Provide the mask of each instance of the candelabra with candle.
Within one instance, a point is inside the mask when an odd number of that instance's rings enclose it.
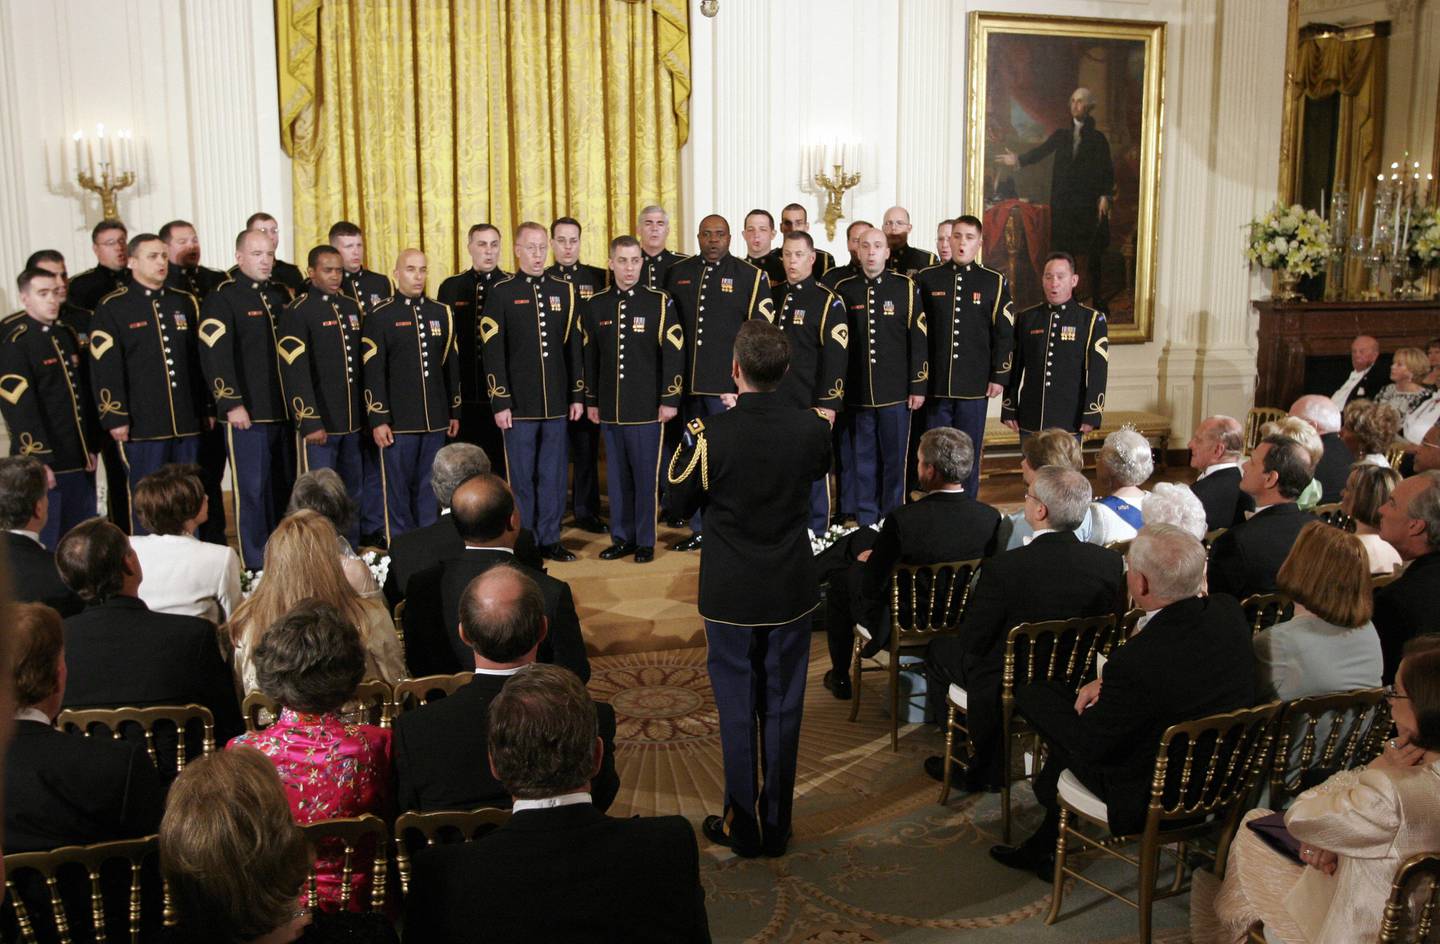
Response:
[[[1327,207],[1322,193],[1322,213],[1327,213],[1330,226],[1330,244],[1326,267],[1326,285],[1325,294],[1327,300],[1336,300],[1344,297],[1345,287],[1348,239],[1349,205],[1348,192],[1341,186],[1334,194]]]
[[[1408,150],[1400,161],[1391,163],[1388,176],[1384,173],[1377,175],[1375,213],[1371,235],[1371,252],[1366,262],[1372,277],[1370,297],[1383,297],[1380,290],[1380,278],[1383,271],[1388,277],[1388,296],[1394,298],[1409,298],[1417,291],[1410,283],[1410,228],[1412,220],[1434,187],[1433,174],[1426,174],[1422,182],[1419,162],[1411,162]]]
[[[858,158],[858,145],[837,143],[827,147],[822,145],[805,151],[802,156],[802,188],[809,192],[825,195],[826,200],[822,216],[828,240],[834,240],[837,222],[844,217],[842,201],[845,193],[859,184],[862,174],[857,170],[846,172],[846,157]],[[830,174],[825,171],[827,164],[831,169]]]
[[[96,193],[101,198],[103,218],[118,219],[118,193],[136,183],[134,167],[133,136],[128,128],[107,136],[104,125],[96,125],[95,138],[89,140],[81,130],[72,135],[77,184],[85,190]]]

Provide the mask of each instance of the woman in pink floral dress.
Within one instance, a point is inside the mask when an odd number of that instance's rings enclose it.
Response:
[[[384,816],[388,813],[391,772],[391,732],[371,725],[347,723],[339,716],[340,707],[351,699],[365,672],[365,652],[357,631],[329,604],[305,600],[267,630],[253,653],[260,689],[284,706],[278,721],[260,732],[244,734],[231,740],[228,747],[248,746],[259,750],[275,764],[297,824],[373,813]],[[340,904],[343,849],[336,842],[333,849],[322,844],[315,863],[321,909],[335,910]],[[361,849],[353,856],[349,908],[358,911],[369,901],[371,849]]]

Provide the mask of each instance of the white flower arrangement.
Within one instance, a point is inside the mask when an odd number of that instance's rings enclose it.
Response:
[[[368,567],[378,586],[384,587],[391,561],[390,554],[372,550],[362,554],[361,558]]]
[[[827,530],[817,535],[812,531],[808,531],[813,555],[817,556],[854,531],[859,530],[858,526],[831,525]],[[883,524],[883,519],[867,527],[878,532]]]
[[[1248,240],[1246,256],[1250,263],[1265,269],[1285,269],[1293,274],[1311,276],[1318,273],[1330,250],[1330,224],[1317,213],[1295,204],[1287,208],[1277,203],[1268,213],[1248,224]]]
[[[1423,268],[1440,267],[1440,207],[1429,207],[1421,210],[1418,215],[1412,218],[1410,232],[1409,255]]]
[[[242,595],[247,598],[254,592],[263,576],[263,570],[242,570],[240,579]]]

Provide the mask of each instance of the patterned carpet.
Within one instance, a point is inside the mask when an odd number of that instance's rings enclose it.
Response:
[[[982,795],[937,805],[938,785],[920,769],[924,757],[942,750],[941,734],[917,725],[902,726],[899,753],[891,753],[880,688],[871,682],[858,721],[848,722],[849,704],[836,701],[820,684],[827,663],[823,633],[813,639],[799,761],[794,840],[784,858],[743,860],[701,838],[702,872],[714,940],[765,944],[866,944],[952,941],[962,931],[968,941],[1116,942],[1136,940],[1136,913],[1083,886],[1067,891],[1060,922],[1048,928],[1043,922],[1051,893],[1047,884],[992,863],[986,850],[1000,839],[998,795]],[[715,706],[706,675],[703,648],[683,649],[593,657],[592,694],[615,705],[618,723],[616,758],[622,785],[611,815],[679,813],[698,825],[704,814],[720,812],[723,781]],[[1155,906],[1156,942],[1186,942],[1186,897]],[[1017,789],[1017,833],[1023,836],[1037,822],[1037,811],[1026,787]],[[1123,872],[1098,864],[1095,875],[1123,883]]]

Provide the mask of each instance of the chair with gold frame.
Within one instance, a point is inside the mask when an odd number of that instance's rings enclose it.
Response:
[[[1386,450],[1385,455],[1387,461],[1392,469],[1399,470],[1402,462],[1407,452],[1407,448],[1412,445],[1403,440],[1398,440],[1390,445]]]
[[[342,713],[342,717],[346,722],[372,724],[386,729],[391,728],[395,712],[392,688],[382,680],[371,679],[363,681],[358,686],[350,708]],[[242,703],[242,711],[247,731],[252,732],[263,730],[278,718],[283,707],[279,701],[262,692],[256,690],[248,693]]]
[[[1294,603],[1288,595],[1279,592],[1266,594],[1254,594],[1241,601],[1241,605],[1253,633],[1257,633],[1276,624],[1291,619],[1294,613]]]
[[[1253,407],[1247,411],[1244,427],[1244,435],[1243,444],[1244,454],[1248,456],[1258,444],[1261,438],[1260,430],[1267,423],[1284,419],[1288,415],[1285,410],[1277,407]]]
[[[56,725],[63,731],[76,731],[88,737],[96,727],[108,729],[115,740],[123,739],[125,726],[133,724],[141,730],[146,751],[155,767],[165,776],[178,775],[193,757],[189,757],[187,733],[191,724],[200,724],[200,756],[207,756],[215,751],[214,716],[208,708],[194,703],[171,706],[127,707],[108,709],[68,709],[60,712]],[[173,725],[176,733],[176,745],[173,765],[163,762],[156,744],[155,729],[157,724]]]
[[[253,733],[262,730],[272,724],[279,716],[282,707],[278,701],[260,691],[256,690],[248,693],[242,701],[242,713],[247,732]]]
[[[1398,568],[1390,573],[1379,575],[1372,575],[1372,588],[1377,589],[1389,585],[1399,578],[1402,572],[1402,568]]]
[[[1109,832],[1107,804],[1086,788],[1070,770],[1062,772],[1058,787],[1060,818],[1051,906],[1045,922],[1052,925],[1059,918],[1067,877],[1085,883],[1139,911],[1139,940],[1150,944],[1153,901],[1188,891],[1184,878],[1187,848],[1193,840],[1215,835],[1214,868],[1221,875],[1228,850],[1254,784],[1263,775],[1273,741],[1273,725],[1283,703],[1275,703],[1214,715],[1170,726],[1162,736],[1157,752],[1146,823],[1139,833],[1116,837]],[[1133,900],[1072,866],[1073,858],[1104,855],[1126,862],[1139,869],[1138,900]],[[1175,876],[1168,889],[1156,892],[1161,851],[1169,851],[1175,860]],[[1139,843],[1137,854],[1126,854],[1124,846]]]
[[[855,626],[851,662],[853,697],[850,722],[858,718],[862,689],[862,674],[884,672],[888,681],[892,751],[897,751],[900,707],[899,674],[901,655],[923,649],[932,640],[944,635],[954,635],[958,630],[982,559],[928,564],[898,564],[890,578],[890,612],[891,628],[886,648],[875,654],[873,666],[865,666],[861,651],[871,637],[860,625]]]
[[[437,693],[443,697],[450,696],[474,678],[474,672],[461,672],[453,674],[443,674],[404,679],[396,683],[393,689],[392,705],[396,715],[427,704]]]
[[[1433,940],[1434,918],[1440,902],[1440,853],[1422,853],[1410,857],[1397,869],[1384,910],[1379,937],[1379,944],[1424,944]]]
[[[1355,526],[1353,519],[1344,511],[1340,502],[1334,502],[1315,506],[1312,510],[1313,514],[1322,521],[1332,526],[1348,532],[1354,532]]]
[[[402,653],[404,652],[405,646],[405,636],[403,619],[406,608],[406,600],[402,600],[395,604],[393,611],[392,618],[395,629],[401,645]]]
[[[154,862],[158,855],[157,836],[84,845],[61,847],[50,851],[9,854],[5,856],[5,901],[12,911],[21,942],[57,941],[68,944],[76,934],[99,941],[110,939],[141,940],[144,929],[158,930],[164,921],[162,898],[155,894],[146,895],[142,886],[147,860]],[[114,934],[107,914],[102,871],[109,863],[128,862],[129,874],[125,935]],[[77,873],[82,868],[88,880],[89,920],[83,925],[67,912],[61,874]],[[33,871],[41,877],[48,900],[48,919],[42,921],[30,913],[16,883],[16,876]],[[146,921],[146,905],[161,907],[162,913]],[[153,880],[159,882],[158,871]]]
[[[460,842],[472,841],[506,823],[512,814],[509,810],[497,808],[478,808],[470,811],[409,812],[400,815],[395,822],[393,834],[396,851],[396,859],[402,895],[408,894],[411,875],[411,854],[413,834],[424,840],[424,849],[446,841],[445,836],[457,836]],[[417,841],[414,848],[420,848]]]
[[[1389,707],[1382,688],[1371,688],[1295,699],[1284,705],[1277,725],[1275,750],[1270,772],[1268,805],[1274,809],[1282,809],[1307,786],[1305,774],[1310,771],[1327,774],[1363,766],[1380,754],[1391,725]]]
[[[1215,541],[1229,529],[1223,527],[1208,531],[1203,538],[1202,543],[1207,550],[1212,547]]]
[[[305,837],[318,854],[340,857],[341,863],[338,908],[342,913],[350,909],[356,865],[366,845],[370,845],[370,892],[367,910],[362,902],[361,910],[384,912],[386,905],[390,832],[384,820],[372,813],[357,817],[329,819],[300,825]],[[320,906],[317,875],[313,866],[304,884],[306,905],[313,910]]]

